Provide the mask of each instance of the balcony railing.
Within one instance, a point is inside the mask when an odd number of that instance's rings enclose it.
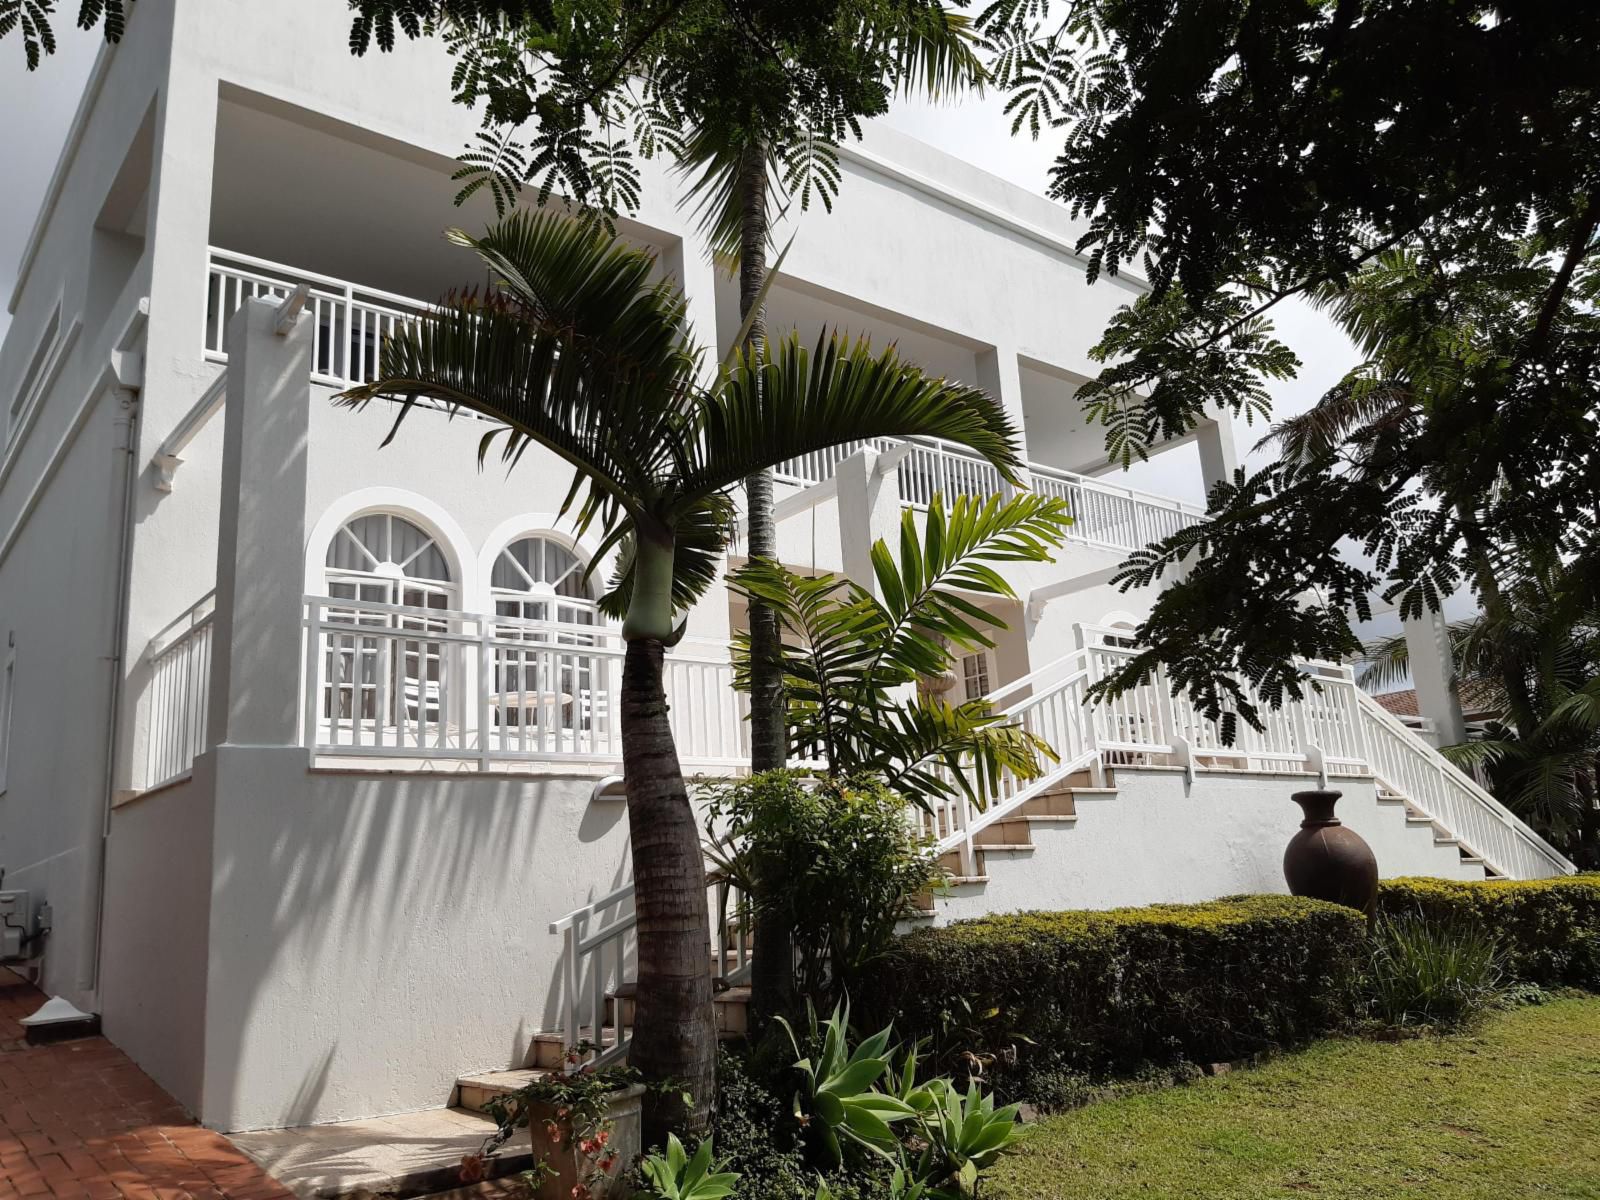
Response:
[[[150,671],[140,701],[140,723],[145,731],[143,782],[145,788],[158,787],[182,776],[191,769],[195,757],[206,748],[214,600],[214,593],[208,593],[160,632],[150,641],[144,657]]]
[[[226,327],[233,314],[249,300],[260,298],[283,300],[302,284],[309,286],[307,308],[313,319],[313,379],[331,386],[346,387],[370,381],[376,375],[382,339],[431,307],[423,302],[373,289],[359,288],[347,282],[244,255],[213,248],[209,250],[207,310],[204,340],[205,355],[216,361],[226,361]]]
[[[382,340],[431,307],[423,302],[213,247],[209,252],[205,356],[225,362],[227,321],[247,300],[262,297],[281,301],[302,283],[310,289],[307,306],[313,317],[313,379],[340,388],[367,382],[376,375]],[[1134,550],[1204,518],[1204,511],[1177,501],[1038,464],[1029,465],[1034,491],[1064,499],[1075,521],[1069,539],[1117,550]],[[913,439],[896,469],[901,498],[913,506],[926,507],[934,495],[988,495],[1004,490],[1004,482],[995,467],[963,447],[937,439]],[[856,440],[789,459],[776,467],[777,478],[801,487],[831,480],[841,461],[865,447],[887,452],[901,445],[895,439]]]
[[[302,718],[304,744],[321,757],[410,760],[474,770],[493,770],[534,763],[615,766],[621,762],[620,694],[624,647],[616,626],[569,624],[320,597],[305,598],[306,648]],[[733,689],[733,669],[726,644],[688,641],[665,659],[665,683],[680,757],[687,769],[723,773],[742,767],[749,759],[742,696]]]

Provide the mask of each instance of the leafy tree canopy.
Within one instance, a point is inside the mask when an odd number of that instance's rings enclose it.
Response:
[[[1109,452],[1127,462],[1219,412],[1267,415],[1266,380],[1291,376],[1299,366],[1272,334],[1268,310],[1293,295],[1324,307],[1365,357],[1310,413],[1272,431],[1280,460],[1212,491],[1209,520],[1133,556],[1122,583],[1170,582],[1139,633],[1147,648],[1107,689],[1132,685],[1158,664],[1211,715],[1258,718],[1236,681],[1242,674],[1272,703],[1301,689],[1293,657],[1338,658],[1358,652],[1349,614],[1365,617],[1374,590],[1414,615],[1466,582],[1491,612],[1528,562],[1569,555],[1592,537],[1600,503],[1597,224],[1600,219],[1600,8],[1590,5],[1379,0],[1067,0],[997,0],[978,19],[1016,127],[1063,137],[1050,192],[1084,216],[1091,275],[1138,265],[1153,291],[1119,314],[1096,351],[1109,366],[1082,392],[1089,415],[1105,425]]]
[[[36,70],[44,57],[56,53],[57,44],[52,21],[57,12],[56,0],[0,0],[0,40],[15,32],[21,36],[28,70]],[[119,42],[125,30],[127,9],[133,0],[80,0],[76,22],[79,29],[90,30],[103,26],[105,39],[112,43]]]
[[[932,94],[983,77],[967,20],[934,0],[654,0],[626,4],[610,0],[353,0],[352,50],[393,46],[397,29],[412,38],[438,32],[457,60],[452,82],[458,102],[482,106],[483,129],[463,157],[461,199],[485,187],[503,211],[525,186],[536,187],[541,203],[555,191],[608,214],[637,207],[642,193],[638,161],[667,153],[691,176],[692,192],[718,248],[732,249],[738,233],[737,168],[746,147],[766,147],[772,177],[804,206],[814,199],[829,207],[840,183],[836,146],[861,132],[861,120],[884,113],[896,90],[916,88]]]

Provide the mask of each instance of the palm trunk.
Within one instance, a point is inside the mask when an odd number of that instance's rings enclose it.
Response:
[[[776,769],[786,765],[788,732],[785,718],[781,656],[781,636],[777,614],[769,605],[751,599],[748,610],[750,637],[751,764],[753,773]],[[766,280],[768,227],[766,147],[756,142],[745,148],[739,180],[742,214],[740,257],[740,312],[743,321],[756,306]],[[771,1016],[788,1012],[793,994],[792,935],[788,922],[767,914],[758,903],[751,966],[751,1030],[758,1035]],[[777,554],[772,471],[764,470],[746,478],[749,558],[773,560]],[[760,347],[765,337],[764,313],[758,311],[750,323],[746,347]]]
[[[652,1083],[671,1085],[646,1092],[644,1122],[649,1145],[661,1143],[668,1131],[701,1132],[708,1127],[715,1089],[716,1036],[711,977],[711,946],[706,885],[698,821],[689,800],[671,729],[663,683],[664,638],[671,632],[672,545],[650,545],[641,537],[636,550],[634,594],[623,630],[627,638],[620,697],[622,741],[634,879],[638,970],[633,1032],[628,1061]]]

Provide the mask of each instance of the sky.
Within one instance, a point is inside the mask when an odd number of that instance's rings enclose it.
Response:
[[[7,177],[0,185],[0,294],[9,299],[20,259],[99,44],[99,37],[64,26],[59,32],[59,52],[31,74],[25,70],[20,46],[14,37],[0,44],[0,160],[8,166]],[[992,95],[955,106],[903,101],[883,122],[1024,187],[1042,194],[1055,150],[1048,137],[1036,143],[1024,134],[1012,138],[1000,100]],[[1275,418],[1304,411],[1356,361],[1356,353],[1341,333],[1308,307],[1291,301],[1274,310],[1278,333],[1304,363],[1297,379],[1272,384]],[[1132,468],[1123,482],[1194,503],[1204,503],[1196,450],[1191,445]],[[1267,431],[1261,424],[1247,425],[1242,419],[1235,422],[1236,441],[1244,461],[1260,464],[1265,458],[1248,452]],[[0,304],[0,339],[11,320]]]

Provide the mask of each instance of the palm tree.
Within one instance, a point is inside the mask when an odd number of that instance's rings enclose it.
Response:
[[[480,461],[497,439],[508,463],[538,443],[571,465],[574,474],[563,509],[579,530],[597,529],[605,551],[620,547],[622,568],[605,604],[621,617],[625,651],[620,710],[638,928],[638,991],[630,1060],[648,1079],[681,1083],[688,1105],[657,1089],[647,1098],[647,1129],[704,1126],[713,1097],[715,1050],[704,873],[698,833],[669,724],[662,672],[663,654],[680,630],[680,616],[714,583],[734,511],[729,489],[770,463],[853,439],[934,435],[968,445],[1010,478],[1018,464],[1010,425],[997,405],[978,389],[926,376],[890,351],[875,354],[866,343],[825,336],[809,351],[793,336],[732,356],[710,385],[701,382],[700,352],[683,333],[685,302],[671,283],[650,283],[652,256],[621,244],[594,225],[546,212],[519,211],[476,238],[453,230],[451,240],[477,251],[493,285],[460,293],[383,344],[379,378],[342,395],[356,407],[382,396],[401,400],[395,430],[421,397],[478,413],[500,423],[483,438]]]
[[[1499,589],[1499,605],[1447,626],[1459,686],[1479,708],[1496,713],[1470,741],[1441,750],[1460,766],[1482,766],[1498,798],[1583,867],[1600,866],[1600,613],[1594,590],[1600,559],[1592,550],[1566,561],[1524,562],[1516,577]],[[1407,674],[1409,657],[1403,634],[1371,642],[1358,681],[1366,688],[1400,684]]]

